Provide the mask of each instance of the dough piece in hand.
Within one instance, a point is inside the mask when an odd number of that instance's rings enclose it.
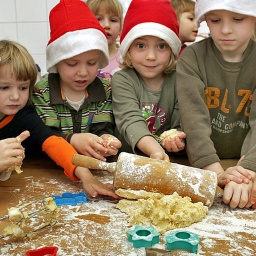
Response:
[[[208,211],[208,207],[204,206],[202,202],[194,203],[191,202],[191,198],[187,197],[181,197],[175,192],[171,195],[162,195],[158,193],[148,192],[147,196],[151,195],[147,199],[129,200],[124,199],[120,200],[116,206],[120,210],[130,216],[128,221],[133,225],[153,225],[157,231],[163,234],[167,231],[172,230],[178,228],[184,228],[189,226],[194,223],[202,220],[206,215]],[[130,199],[132,191],[127,192]],[[119,190],[119,194],[125,195],[124,190],[121,194]],[[134,192],[134,195],[143,193]],[[161,196],[159,199],[159,194]]]
[[[7,173],[8,172],[15,170],[17,174],[18,173],[19,174],[23,172],[21,169],[21,166],[16,164],[15,164],[11,166],[7,169]],[[22,159],[22,156],[17,156],[18,159]]]
[[[179,135],[179,131],[176,129],[170,129],[170,130],[163,132],[160,136],[160,140],[163,141],[165,139],[171,140],[178,136]]]
[[[13,170],[14,172],[14,170],[19,174],[23,172],[21,169],[21,166],[16,164],[15,164],[11,166],[7,169],[7,170],[0,173],[0,181],[5,181],[9,179],[12,173]],[[22,159],[22,156],[18,156],[16,157]]]

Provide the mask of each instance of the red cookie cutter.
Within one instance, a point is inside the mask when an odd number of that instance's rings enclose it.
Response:
[[[26,256],[45,256],[43,255],[51,256],[55,256],[57,255],[58,247],[54,246],[45,246],[47,247],[38,248],[40,249],[30,250],[26,252]]]

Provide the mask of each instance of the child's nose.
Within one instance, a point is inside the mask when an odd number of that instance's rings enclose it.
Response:
[[[232,33],[232,27],[229,22],[223,22],[222,25],[221,29],[222,33],[227,34]]]
[[[109,28],[110,26],[110,21],[108,19],[104,19],[106,20],[103,20],[102,25],[103,28]]]
[[[20,96],[19,91],[15,89],[13,89],[11,93],[10,98],[12,100],[18,100]]]
[[[87,67],[84,65],[83,65],[79,68],[78,73],[78,75],[82,76],[86,76],[88,73]]]
[[[156,57],[155,51],[156,50],[152,49],[149,48],[147,52],[146,59],[155,59]]]

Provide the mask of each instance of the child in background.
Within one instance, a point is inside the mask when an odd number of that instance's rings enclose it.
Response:
[[[120,56],[119,46],[117,41],[122,29],[123,9],[121,3],[117,0],[87,0],[87,4],[92,11],[94,13],[100,24],[104,29],[107,35],[108,46],[109,54],[109,64],[104,68],[100,69],[100,72],[107,73],[113,75],[116,71],[121,70],[119,66],[121,61]]]
[[[99,68],[105,67],[108,63],[108,47],[106,35],[104,30],[100,25],[98,21],[85,2],[78,0],[62,0],[50,11],[50,17],[51,37],[46,48],[47,62],[47,69],[50,74],[36,84],[33,97],[33,101],[36,107],[37,112],[46,125],[50,127],[55,134],[63,137],[81,154],[93,157],[106,162],[106,157],[117,154],[118,150],[121,146],[120,141],[113,136],[114,120],[112,107],[111,86],[109,78],[96,77]]]
[[[187,47],[186,43],[193,42],[197,39],[196,38],[198,31],[198,27],[197,22],[195,18],[194,8],[196,3],[192,0],[170,0],[171,3],[176,13],[179,24],[179,37],[181,41],[182,47],[181,45],[181,50],[179,54]]]
[[[180,50],[181,43],[178,37],[179,27],[174,10],[168,0],[133,0],[130,5],[124,20],[124,24],[120,40],[121,41],[120,50],[123,60],[123,69],[115,73],[112,79],[113,101],[113,107],[116,124],[121,135],[122,143],[127,142],[132,151],[138,154],[143,154],[152,158],[165,160],[169,160],[168,152],[177,152],[184,149],[184,142],[185,134],[182,132],[172,140],[166,139],[161,143],[158,138],[163,132],[172,129],[180,128],[180,119],[177,98],[176,98],[175,60]]]
[[[112,190],[96,179],[87,168],[77,167],[71,164],[73,155],[77,153],[71,145],[62,138],[54,135],[50,128],[45,125],[37,114],[31,102],[31,93],[37,78],[37,72],[36,65],[32,57],[24,47],[14,41],[2,40],[0,43],[0,152],[0,170],[4,175],[1,174],[1,179],[5,180],[9,178],[13,169],[9,169],[13,165],[21,166],[24,156],[24,147],[26,150],[26,155],[35,155],[43,151],[53,160],[64,169],[65,174],[73,180],[82,180],[84,190],[93,196],[101,194],[117,197]]]
[[[223,201],[232,208],[249,208],[253,203],[250,199],[252,184],[251,179],[256,176],[256,104],[256,75],[255,71],[256,61],[256,42],[251,39],[256,23],[256,1],[252,0],[229,1],[217,0],[213,1],[197,0],[195,7],[196,18],[199,23],[205,19],[210,30],[211,37],[193,44],[184,51],[177,63],[177,92],[180,109],[182,127],[186,135],[186,148],[191,165],[216,172],[218,176],[219,185],[223,187],[223,179],[231,180],[224,188]],[[236,158],[244,155],[236,166],[230,166],[225,172],[220,163],[220,159],[227,158]]]

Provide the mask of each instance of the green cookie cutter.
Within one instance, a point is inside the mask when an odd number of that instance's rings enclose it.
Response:
[[[133,243],[133,247],[136,248],[144,247],[146,248],[150,247],[154,244],[158,243],[160,234],[156,232],[155,232],[153,227],[146,227],[136,226],[131,230],[127,231],[126,233],[128,236],[128,241]]]
[[[174,250],[181,249],[189,251],[193,253],[197,253],[198,249],[198,245],[200,241],[200,238],[195,234],[191,232],[187,231],[183,231],[179,230],[180,231],[174,231],[170,233],[170,234],[166,236],[167,249],[170,251]]]

